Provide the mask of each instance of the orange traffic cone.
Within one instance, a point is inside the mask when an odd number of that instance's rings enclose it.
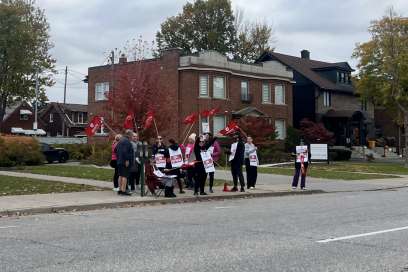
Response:
[[[228,184],[226,181],[224,184],[223,192],[230,192],[230,189],[228,188]]]

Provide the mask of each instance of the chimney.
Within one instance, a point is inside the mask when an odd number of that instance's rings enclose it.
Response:
[[[304,59],[310,59],[310,53],[309,51],[304,49],[304,50],[301,51],[301,58]]]
[[[127,58],[125,54],[121,54],[120,58],[119,59],[119,64],[123,64],[127,62]]]

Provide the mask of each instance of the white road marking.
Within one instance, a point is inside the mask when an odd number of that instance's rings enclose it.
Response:
[[[400,231],[404,230],[408,230],[408,226],[404,227],[397,228],[384,230],[373,232],[365,233],[354,235],[347,236],[335,238],[331,238],[317,241],[317,243],[325,243],[337,241],[344,240],[352,239],[361,237],[370,236],[386,233]]]
[[[236,206],[226,206],[222,207],[215,207],[215,209],[227,209],[236,208]]]
[[[13,228],[17,228],[17,226],[0,226],[0,229],[4,229]]]

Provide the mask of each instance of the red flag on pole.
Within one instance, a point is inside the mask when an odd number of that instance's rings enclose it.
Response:
[[[146,129],[152,126],[154,119],[154,112],[152,111],[148,111],[146,115],[146,117],[144,125],[144,129]]]
[[[123,129],[132,129],[134,126],[134,122],[133,124],[134,117],[133,113],[128,113],[128,114],[125,119],[123,127],[125,128]]]
[[[201,114],[202,117],[208,117],[213,116],[218,112],[218,108],[213,108],[215,109],[206,110],[202,111]]]
[[[239,130],[239,125],[238,127],[237,123],[233,120],[228,123],[228,125],[224,129],[220,131],[221,134],[225,136],[229,135]]]
[[[191,114],[186,117],[185,118],[183,122],[185,124],[191,124],[195,123],[198,119],[198,117],[197,113],[193,113]]]
[[[90,137],[94,136],[96,132],[102,125],[102,118],[98,116],[94,116],[91,121],[88,125],[85,130],[86,135],[89,137]]]

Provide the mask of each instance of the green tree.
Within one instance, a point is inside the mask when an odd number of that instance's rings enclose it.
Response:
[[[192,3],[188,3],[184,5],[182,13],[178,14],[177,16],[171,17],[161,24],[161,30],[156,33],[156,42],[159,50],[170,48],[178,48],[182,49],[184,53],[193,53],[205,50],[216,50],[223,54],[232,54],[235,46],[236,31],[234,25],[234,17],[230,0],[197,0]]]
[[[54,67],[55,61],[50,55],[49,51],[52,47],[49,37],[49,26],[43,11],[35,6],[35,1],[31,0],[0,0],[0,121],[4,116],[6,107],[18,100],[32,100],[35,96],[35,86],[36,74],[39,74],[39,78],[40,86],[49,86],[53,84],[50,73],[55,73]],[[39,96],[43,99],[46,99],[45,92],[42,88]]]
[[[396,107],[403,117],[405,130],[408,130],[408,19],[397,15],[392,7],[383,18],[372,22],[369,28],[371,39],[367,42],[358,44],[354,51],[353,56],[359,60],[358,69],[358,73],[356,83],[358,91],[365,97],[372,100],[377,105],[382,105],[394,112]],[[408,133],[405,133],[405,146],[408,147]],[[405,156],[406,165],[408,166],[408,156]]]

